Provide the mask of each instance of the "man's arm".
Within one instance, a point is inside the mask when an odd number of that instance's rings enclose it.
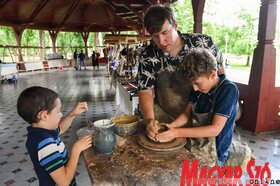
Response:
[[[158,124],[159,122],[155,119],[154,108],[154,100],[153,91],[150,89],[146,89],[148,90],[142,90],[138,91],[139,101],[140,108],[144,118],[144,122],[146,126],[146,132],[149,138],[155,141],[156,141],[156,136],[158,132]]]
[[[144,90],[139,90],[138,93],[139,100],[139,104],[141,111],[142,115],[143,113],[144,120],[146,120],[146,121],[155,119],[154,112],[154,102],[153,91],[151,89],[148,89]]]

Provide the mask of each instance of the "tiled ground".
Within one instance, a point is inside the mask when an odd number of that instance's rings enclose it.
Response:
[[[48,87],[58,92],[62,101],[62,113],[68,113],[77,101],[87,101],[89,105],[89,112],[78,117],[74,121],[71,127],[62,138],[70,150],[73,143],[77,138],[75,132],[80,128],[86,125],[86,119],[95,120],[113,116],[116,109],[114,98],[114,89],[111,89],[107,73],[104,68],[100,70],[93,70],[91,69],[84,71],[65,70],[61,72],[53,70],[46,72],[30,72],[26,74],[20,74],[19,81],[15,84],[1,84],[0,87],[0,185],[15,185],[19,186],[32,185],[38,185],[38,181],[35,174],[33,167],[25,147],[26,131],[27,124],[17,115],[16,106],[16,101],[20,92],[27,87],[37,85]],[[236,129],[235,136],[238,140],[245,141],[253,150],[256,157],[256,164],[263,165],[268,161],[272,174],[272,179],[276,179],[280,180],[280,166],[278,162],[280,161],[280,133],[255,134],[238,127]],[[77,184],[83,186],[90,185],[90,181],[82,158],[81,156],[76,174]]]

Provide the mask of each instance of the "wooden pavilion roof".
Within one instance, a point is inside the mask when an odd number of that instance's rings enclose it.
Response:
[[[158,2],[165,3],[171,3],[173,0],[160,0],[162,1],[154,0],[0,0],[0,25],[33,29],[62,31],[81,32],[111,32],[135,30],[138,31],[142,29],[143,17],[144,13],[149,6]]]

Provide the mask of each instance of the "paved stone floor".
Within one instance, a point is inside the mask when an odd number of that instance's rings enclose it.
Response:
[[[44,72],[32,72],[20,74],[18,82],[14,84],[5,83],[0,85],[0,185],[6,186],[9,185],[23,186],[28,185],[38,185],[38,181],[33,168],[32,163],[25,147],[26,133],[27,135],[26,127],[29,125],[19,117],[16,110],[16,103],[18,96],[22,90],[30,86],[38,85],[50,88],[58,92],[62,102],[62,112],[66,113],[70,111],[77,101],[87,101],[89,106],[89,112],[77,117],[76,117],[71,127],[66,133],[62,135],[62,139],[70,150],[73,142],[77,140],[76,131],[80,128],[86,126],[86,122],[87,118],[94,121],[103,118],[109,118],[113,116],[116,110],[114,98],[115,90],[111,88],[107,72],[103,66],[103,69],[97,70],[89,69],[85,71],[66,70],[62,71],[53,70]],[[269,162],[269,167],[272,173],[272,179],[280,180],[280,166],[278,162],[280,161],[280,133],[254,134],[237,126],[235,133],[235,138],[248,144],[253,150],[256,157],[256,164],[263,166],[265,162]],[[76,173],[77,185],[84,186],[90,185],[89,177],[82,157],[80,157],[79,164]]]

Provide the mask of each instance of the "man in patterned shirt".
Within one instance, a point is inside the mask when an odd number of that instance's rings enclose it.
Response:
[[[146,131],[149,137],[154,140],[157,133],[157,122],[165,122],[169,123],[175,119],[184,109],[187,102],[189,93],[191,89],[191,85],[180,73],[180,65],[183,58],[191,49],[197,47],[210,49],[217,61],[219,66],[222,66],[223,62],[222,56],[218,48],[214,45],[212,40],[209,36],[196,33],[192,34],[182,34],[178,31],[178,27],[172,9],[167,5],[156,4],[150,7],[146,13],[144,19],[144,26],[150,34],[153,42],[143,50],[140,59],[138,75],[139,89],[138,93],[140,108],[147,126]]]

